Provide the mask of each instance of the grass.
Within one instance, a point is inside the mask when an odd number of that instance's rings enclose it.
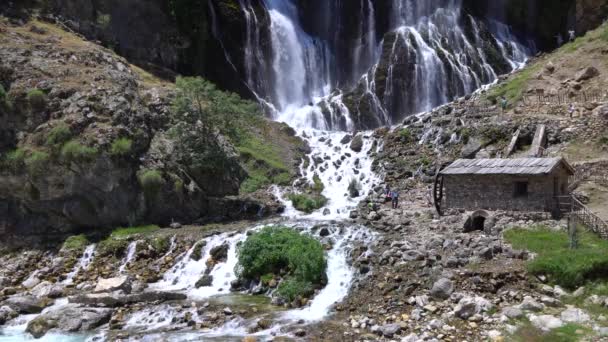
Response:
[[[567,324],[561,327],[546,333],[536,328],[528,320],[507,340],[517,342],[571,342],[580,341],[582,338],[592,336],[594,335],[592,329],[578,324]]]
[[[25,158],[24,163],[29,174],[35,176],[41,175],[46,169],[50,158],[49,154],[45,152],[39,151],[33,151],[29,156]]]
[[[412,134],[411,132],[408,128],[404,128],[400,130],[399,135],[403,143],[407,143],[411,142],[412,138]]]
[[[85,235],[81,234],[82,235],[76,235],[68,237],[64,242],[62,248],[66,250],[80,250],[85,248],[89,243],[89,242]]]
[[[579,229],[578,249],[569,249],[570,240],[567,233],[562,231],[556,232],[541,226],[533,229],[514,229],[507,231],[504,235],[507,241],[517,249],[525,249],[538,254],[536,258],[528,262],[528,269],[530,273],[547,275],[552,282],[569,289],[575,289],[589,281],[600,279],[605,279],[608,275],[608,242],[589,232]]]
[[[14,150],[7,153],[4,157],[3,163],[3,167],[13,172],[17,172],[24,166],[24,162],[26,157],[26,149],[18,148]]]
[[[248,237],[246,241],[238,248],[238,262],[236,270],[240,278],[247,279],[261,279],[269,281],[271,275],[284,275],[277,292],[285,300],[291,301],[300,296],[305,297],[311,295],[314,288],[319,286],[326,278],[325,272],[327,267],[327,263],[323,247],[320,242],[310,236],[301,234],[291,228],[276,226],[269,226]]]
[[[254,192],[271,184],[285,185],[289,185],[293,177],[289,171],[289,167],[285,163],[276,147],[271,144],[252,134],[247,133],[245,137],[237,141],[236,147],[243,165],[249,176],[241,185],[241,192],[248,193]]]
[[[147,226],[125,227],[118,228],[112,231],[110,237],[114,239],[123,239],[133,235],[139,235],[148,234],[159,230],[160,228],[155,225],[145,225]]]
[[[61,150],[61,156],[64,161],[68,163],[72,163],[80,164],[90,162],[95,158],[98,152],[96,148],[83,145],[75,140],[71,140],[64,145]]]
[[[37,89],[32,89],[27,92],[26,97],[27,100],[33,110],[37,111],[41,111],[45,109],[46,108],[47,98],[46,94],[41,90]]]
[[[326,205],[328,200],[324,196],[320,195],[296,194],[289,195],[289,199],[297,210],[307,213],[311,213],[316,210],[321,208]]]
[[[503,96],[507,99],[509,106],[510,106],[522,100],[524,92],[526,89],[528,83],[537,73],[542,66],[538,63],[529,66],[521,70],[512,76],[510,80],[491,89],[487,97],[490,102],[495,103]]]
[[[131,152],[133,143],[131,139],[125,138],[119,138],[112,143],[110,149],[110,155],[114,156],[115,157],[127,157]]]
[[[61,123],[52,129],[47,136],[46,141],[46,145],[54,147],[55,146],[60,146],[65,143],[71,139],[72,135],[71,129],[65,123]]]
[[[145,194],[149,196],[152,195],[156,195],[160,190],[164,184],[164,180],[161,172],[157,170],[148,169],[144,170],[138,174],[138,179],[139,183],[143,189]]]

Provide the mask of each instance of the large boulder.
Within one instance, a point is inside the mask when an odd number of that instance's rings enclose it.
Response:
[[[87,308],[69,304],[67,305],[45,313],[37,317],[28,323],[26,330],[36,338],[42,337],[51,329],[55,329],[66,332],[90,331],[110,321],[113,309],[103,308]]]
[[[482,297],[470,297],[468,296],[461,299],[455,308],[454,311],[455,316],[466,320],[475,315],[480,313],[489,311],[493,306],[489,301]]]
[[[213,283],[213,276],[211,275],[204,275],[196,282],[195,287],[197,288],[204,287],[208,287],[212,285]]]
[[[579,82],[583,81],[588,80],[595,77],[600,75],[600,73],[598,69],[592,66],[591,67],[587,67],[577,73],[575,77],[575,80]]]
[[[532,314],[529,319],[533,326],[543,331],[548,331],[559,328],[563,326],[563,322],[558,318],[554,316],[548,315],[543,315],[537,316]]]
[[[576,308],[570,308],[566,310],[564,310],[561,314],[561,320],[567,323],[576,323],[578,324],[587,322],[590,320],[590,316],[584,311],[580,309]]]
[[[28,295],[19,295],[8,298],[4,303],[4,304],[20,314],[30,314],[39,313],[43,310],[46,305],[45,301],[39,299],[34,296]]]
[[[230,246],[226,243],[223,244],[212,248],[210,252],[211,257],[212,257],[215,262],[224,262],[228,259],[227,258],[229,247]]]
[[[34,296],[38,298],[59,298],[63,296],[64,292],[64,286],[60,284],[54,284],[47,281],[44,281],[39,284],[30,290],[30,293]]]
[[[17,316],[19,314],[9,306],[1,306],[0,309],[0,326],[4,324],[8,321]]]
[[[357,134],[352,140],[350,144],[350,149],[356,152],[361,152],[363,147],[363,137],[361,134]]]
[[[453,292],[454,288],[452,281],[446,278],[442,278],[435,282],[431,289],[430,293],[433,298],[439,299],[443,300],[448,299]]]
[[[126,293],[131,293],[131,287],[132,281],[131,277],[124,275],[126,276],[121,276],[113,278],[99,279],[96,286],[94,290],[95,293],[106,292],[111,292],[115,291],[120,290]]]

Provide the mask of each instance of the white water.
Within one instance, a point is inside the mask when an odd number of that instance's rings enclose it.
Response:
[[[73,278],[82,270],[86,270],[92,261],[94,257],[94,253],[96,245],[94,244],[89,244],[85,249],[83,253],[79,260],[74,267],[72,271],[68,274],[62,284],[68,285],[73,283]]]
[[[121,262],[121,264],[119,268],[119,274],[124,274],[126,268],[130,262],[134,259],[137,248],[138,241],[132,241],[128,246],[127,251],[125,256]]]

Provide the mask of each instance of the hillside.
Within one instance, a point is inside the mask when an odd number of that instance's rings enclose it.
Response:
[[[210,83],[195,79],[184,79],[176,85],[149,74],[113,52],[55,25],[34,20],[24,24],[4,18],[0,22],[0,116],[4,124],[0,128],[0,212],[7,235],[50,236],[91,229],[104,229],[139,222],[168,224],[175,220],[184,222],[254,218],[261,212],[267,215],[280,210],[280,205],[262,191],[269,185],[289,182],[294,178],[301,153],[307,149],[288,126],[265,120],[257,105],[218,90]],[[178,102],[187,106],[193,95],[202,100],[208,121],[200,126],[194,119],[185,131],[180,129],[190,118],[177,115]],[[260,189],[254,196],[247,195]]]

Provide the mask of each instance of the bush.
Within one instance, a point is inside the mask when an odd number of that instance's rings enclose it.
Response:
[[[36,111],[43,111],[46,107],[47,99],[46,95],[42,90],[36,89],[32,89],[27,92],[26,98],[32,109]]]
[[[269,280],[271,274],[277,275],[286,273],[277,293],[286,300],[292,300],[298,296],[308,296],[312,294],[313,289],[321,285],[326,279],[325,271],[327,267],[324,250],[320,242],[307,235],[303,235],[292,229],[284,227],[265,227],[261,231],[250,236],[238,249],[238,262],[236,271],[240,278],[262,280],[262,278]]]
[[[322,193],[325,187],[323,183],[317,174],[316,173],[313,177],[313,180],[314,184],[312,190],[317,193]]]
[[[23,161],[28,171],[32,175],[39,175],[43,173],[46,169],[50,157],[48,153],[39,151],[34,151]]]
[[[261,231],[249,236],[245,242],[238,248],[238,262],[235,272],[243,279],[254,279],[269,278],[269,274],[277,275],[286,272],[278,292],[280,296],[288,300],[292,300],[297,296],[306,296],[311,294],[316,285],[320,285],[326,278],[325,273],[327,265],[322,244],[310,236],[301,234],[290,228],[275,226],[277,227],[265,227]]]
[[[138,176],[138,180],[146,195],[147,196],[153,196],[157,194],[160,190],[164,184],[164,180],[160,171],[156,170],[150,170],[145,170],[141,172]]]
[[[589,280],[602,279],[608,277],[608,242],[589,232],[580,232],[578,238],[578,249],[570,249],[570,240],[568,234],[562,231],[558,232],[552,231],[544,227],[537,227],[533,229],[513,229],[505,232],[505,238],[517,249],[526,249],[539,255],[528,263],[528,269],[531,273],[547,275],[552,282],[570,289],[574,289],[582,285]]]
[[[88,238],[87,240],[86,236],[81,234],[82,235],[76,235],[68,237],[64,242],[62,248],[66,250],[80,250],[85,248],[89,243]]]
[[[61,145],[68,141],[72,137],[72,133],[69,127],[65,123],[61,123],[52,129],[49,133],[46,140],[46,146],[56,146]]]
[[[77,141],[73,140],[66,143],[62,148],[61,152],[61,156],[64,161],[68,163],[83,163],[90,162],[94,159],[98,152],[95,148],[82,145]]]
[[[324,196],[318,195],[312,196],[304,194],[292,194],[288,196],[292,202],[293,206],[298,210],[309,214],[316,210],[321,208],[327,204],[327,200]]]
[[[24,149],[18,148],[6,154],[3,164],[9,170],[13,172],[18,172],[24,166],[24,162],[26,154],[26,152]]]
[[[404,129],[400,130],[399,135],[402,141],[402,142],[407,143],[411,141],[412,137],[411,131],[407,128],[402,128]]]
[[[119,138],[113,142],[110,149],[110,153],[112,156],[119,157],[124,157],[128,156],[131,152],[133,143],[131,139],[125,138]]]

